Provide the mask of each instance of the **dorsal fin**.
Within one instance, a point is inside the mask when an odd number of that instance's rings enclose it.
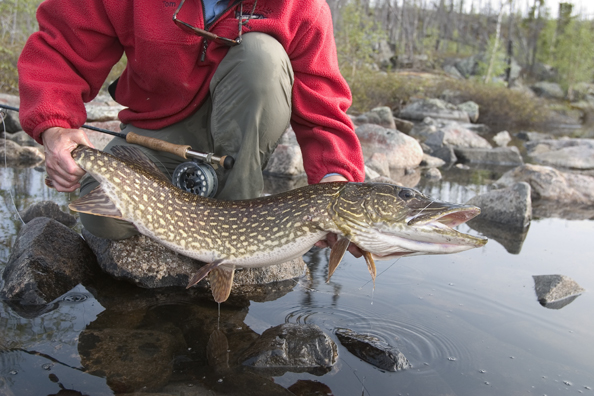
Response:
[[[69,204],[69,208],[74,211],[100,216],[122,219],[122,215],[120,211],[108,197],[99,185],[86,195]]]
[[[156,165],[140,148],[133,146],[115,146],[111,148],[112,154],[116,157],[130,162],[135,164],[141,167],[146,171],[167,181],[168,182],[172,181],[165,175],[160,170]]]

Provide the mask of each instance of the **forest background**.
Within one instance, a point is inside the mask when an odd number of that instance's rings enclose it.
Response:
[[[416,97],[441,97],[445,91],[458,93],[458,100],[474,100],[481,108],[481,123],[510,124],[518,126],[544,124],[550,121],[551,111],[572,111],[572,103],[594,94],[594,17],[578,11],[572,2],[561,2],[555,10],[551,9],[552,0],[368,0],[327,0],[332,12],[340,67],[353,92],[352,113],[363,112],[377,106],[389,106],[395,111]],[[29,35],[37,30],[35,12],[41,0],[0,0],[0,93],[18,94],[17,59]],[[563,91],[563,98],[544,102],[530,91],[530,85],[542,81],[557,83]],[[113,69],[106,85],[121,73],[126,63],[125,56]]]

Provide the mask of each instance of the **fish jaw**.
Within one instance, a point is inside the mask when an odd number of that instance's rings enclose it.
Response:
[[[476,236],[463,233],[451,228],[466,222],[480,213],[480,209],[476,207],[467,205],[447,205],[451,206],[439,214],[435,213],[431,216],[426,216],[422,218],[414,217],[393,223],[384,223],[376,224],[372,227],[357,229],[357,234],[352,240],[363,249],[372,253],[375,258],[384,259],[401,256],[432,254],[450,254],[484,246],[487,242],[486,238]]]

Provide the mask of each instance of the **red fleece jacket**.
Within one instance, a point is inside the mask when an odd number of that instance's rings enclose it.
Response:
[[[229,50],[227,46],[210,41],[203,60],[204,39],[183,30],[173,23],[172,16],[180,1],[112,0],[46,0],[39,7],[37,15],[40,30],[30,37],[19,59],[21,109],[20,116],[23,129],[38,141],[42,132],[51,127],[79,128],[86,120],[84,104],[96,96],[112,67],[125,51],[128,61],[127,66],[119,80],[116,92],[117,101],[128,108],[119,113],[120,121],[147,129],[158,129],[183,120],[199,108],[209,94],[209,83],[219,63]],[[346,111],[351,103],[350,91],[338,68],[331,16],[326,0],[258,0],[253,17],[243,28],[243,32],[257,31],[272,35],[284,46],[291,60],[295,76],[293,91],[293,111],[291,122],[302,150],[305,167],[310,183],[317,183],[327,173],[340,173],[352,181],[363,181],[364,167],[360,145]],[[233,0],[229,9],[207,29],[218,35],[233,38],[237,37],[238,22],[235,14],[239,11],[238,1]],[[202,5],[197,1],[188,0],[177,17],[198,27],[204,28]],[[243,15],[251,13],[254,1],[248,0],[243,3]]]

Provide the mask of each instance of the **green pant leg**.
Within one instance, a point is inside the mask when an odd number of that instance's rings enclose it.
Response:
[[[242,44],[231,48],[214,75],[210,85],[211,96],[213,105],[210,128],[214,143],[214,152],[218,155],[232,155],[235,159],[235,167],[231,170],[218,169],[219,187],[217,198],[231,200],[252,198],[260,196],[263,190],[263,179],[262,172],[280,137],[288,126],[291,114],[293,71],[287,54],[279,42],[269,35],[254,32],[243,35]]]
[[[122,129],[123,133],[133,132],[140,135],[162,139],[175,144],[189,145],[197,151],[212,152],[212,140],[208,132],[207,126],[210,113],[210,99],[195,114],[180,122],[159,130],[149,130],[137,128],[132,125],[127,125]],[[89,232],[99,237],[116,240],[128,238],[139,233],[131,223],[117,219],[80,213],[80,218],[83,225]],[[103,151],[111,153],[114,146],[135,146],[142,150],[159,168],[165,174],[170,178],[178,164],[188,161],[173,154],[155,151],[141,146],[128,143],[123,139],[116,137],[109,142]],[[87,173],[81,181],[80,196],[85,195],[98,186],[98,182]]]

